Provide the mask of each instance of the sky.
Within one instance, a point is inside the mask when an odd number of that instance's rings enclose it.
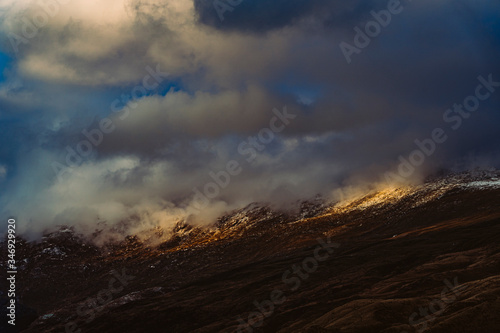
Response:
[[[500,43],[500,2],[481,0],[327,1],[315,0],[160,0],[50,0],[44,1],[0,0],[0,216],[17,218],[20,232],[33,238],[58,225],[70,225],[85,233],[106,227],[119,234],[136,232],[153,226],[170,227],[180,219],[196,224],[211,224],[221,213],[255,202],[268,202],[281,206],[320,195],[331,199],[349,187],[385,182],[415,182],[443,170],[457,171],[499,167]]]

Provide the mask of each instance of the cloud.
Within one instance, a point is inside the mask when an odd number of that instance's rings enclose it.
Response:
[[[235,1],[231,2],[203,0],[194,0],[195,8],[200,22],[221,30],[232,31],[239,31],[253,33],[263,33],[299,24],[331,26],[337,28],[355,24],[365,18],[370,10],[386,5],[386,1],[351,1],[347,3],[343,1],[299,0],[289,1],[285,0],[271,1],[260,0],[252,1]]]
[[[282,204],[323,193],[327,195],[340,186],[378,182],[387,170],[393,170],[415,147],[415,140],[428,138],[434,128],[448,126],[443,120],[444,111],[474,92],[479,74],[500,80],[500,46],[499,5],[490,2],[452,1],[402,1],[403,11],[347,63],[338,43],[353,43],[358,26],[361,30],[372,17],[371,11],[385,10],[388,1],[243,1],[220,20],[212,1],[113,0],[109,2],[74,0],[58,8],[45,24],[15,52],[8,36],[23,36],[24,25],[42,12],[39,5],[30,1],[0,1],[0,29],[5,36],[0,48],[10,59],[0,83],[0,163],[8,170],[0,188],[1,212],[22,216],[25,232],[39,233],[58,224],[73,224],[92,231],[104,222],[131,232],[136,228],[170,225],[180,217],[207,224],[223,211],[255,201],[269,201]],[[449,139],[415,172],[415,179],[441,168],[463,169],[472,165],[499,166],[497,128],[500,97],[496,92],[456,131],[448,131]],[[116,127],[59,183],[52,167],[52,162],[66,163],[68,146],[76,150],[80,141],[88,139],[81,132],[95,129],[103,118],[109,118]],[[297,117],[249,162],[238,147],[268,127],[276,109],[285,107]],[[238,161],[243,171],[210,202],[210,211],[200,215],[194,207],[194,189],[203,190],[213,179],[209,173],[224,171],[229,161]],[[148,67],[170,73],[159,86],[138,99],[130,100],[133,89],[142,85]],[[117,111],[112,106],[117,99],[120,106]]]

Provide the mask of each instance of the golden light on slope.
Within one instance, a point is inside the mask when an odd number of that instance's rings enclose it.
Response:
[[[342,201],[333,207],[332,212],[338,213],[356,210],[363,210],[368,208],[390,203],[395,203],[397,202],[409,194],[415,191],[415,188],[409,186],[395,187],[387,187],[380,190],[375,190],[366,194],[358,195],[344,201]]]

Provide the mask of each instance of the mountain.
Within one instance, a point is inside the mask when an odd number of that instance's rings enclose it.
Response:
[[[266,205],[254,204],[222,217],[211,228],[198,228],[180,222],[172,231],[154,230],[151,238],[156,240],[154,245],[142,237],[130,236],[122,241],[99,246],[66,226],[36,242],[29,242],[17,237],[18,273],[17,277],[18,313],[18,331],[27,332],[306,332],[354,333],[451,332],[500,332],[500,173],[491,172],[478,174],[464,173],[430,180],[422,185],[388,188],[336,203],[327,203],[318,198],[301,204],[296,212],[279,212]],[[7,244],[2,242],[1,282],[6,280]],[[0,294],[1,301],[6,303],[6,294]]]

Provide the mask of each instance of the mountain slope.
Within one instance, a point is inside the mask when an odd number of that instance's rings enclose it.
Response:
[[[500,332],[500,243],[500,185],[497,174],[479,177],[458,175],[417,186],[384,190],[334,205],[327,205],[317,202],[305,203],[298,214],[278,213],[265,206],[253,205],[224,217],[212,229],[200,229],[181,224],[177,226],[172,237],[155,247],[149,247],[132,236],[120,243],[99,248],[67,229],[48,235],[40,243],[23,243],[18,248],[18,256],[24,259],[18,278],[22,306],[36,310],[38,316],[25,316],[29,326],[24,332],[118,332],[382,332]]]

